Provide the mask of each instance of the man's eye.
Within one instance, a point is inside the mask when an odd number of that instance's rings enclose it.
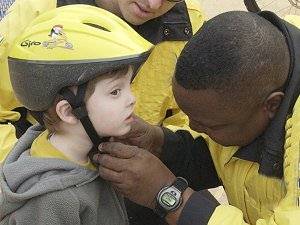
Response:
[[[117,94],[118,96],[121,90],[119,89],[117,89],[113,91],[109,94],[115,95],[116,96]]]

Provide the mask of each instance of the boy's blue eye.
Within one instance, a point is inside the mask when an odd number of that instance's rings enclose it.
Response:
[[[115,95],[118,95],[119,94],[121,90],[119,89],[117,89],[113,91],[109,94]]]

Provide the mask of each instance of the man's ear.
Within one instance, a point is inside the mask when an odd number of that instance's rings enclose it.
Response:
[[[273,119],[275,116],[280,106],[284,96],[284,93],[279,91],[275,92],[272,92],[267,98],[264,103],[264,106],[268,114],[269,119]]]
[[[62,121],[67,123],[70,124],[75,125],[78,121],[78,120],[74,115],[72,112],[72,108],[68,101],[64,100],[62,100],[58,102],[56,106],[56,112],[58,116]]]

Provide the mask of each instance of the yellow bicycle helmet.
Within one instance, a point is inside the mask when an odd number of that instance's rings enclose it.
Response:
[[[98,136],[89,118],[85,107],[84,98],[87,82],[92,79],[100,75],[126,65],[139,65],[146,60],[152,48],[152,44],[145,40],[130,27],[126,22],[109,12],[96,7],[85,5],[70,5],[54,9],[43,14],[36,18],[26,29],[22,35],[18,38],[12,47],[8,59],[11,82],[16,95],[20,102],[27,108],[32,111],[41,112],[46,110],[50,107],[58,93],[62,95],[72,106],[74,115],[80,120],[96,149],[104,139]],[[78,90],[76,95],[67,88],[70,86],[78,86]]]
[[[139,63],[145,60],[148,55],[152,45],[133,30],[128,24],[118,17],[111,13],[103,9],[87,5],[79,4],[81,5],[70,5],[54,9],[43,14],[35,19],[13,45],[9,55],[9,67],[11,82],[16,95],[22,104],[27,108],[34,111],[42,111],[48,109],[57,94],[63,87],[77,85],[81,84],[99,75],[107,72],[124,65]]]

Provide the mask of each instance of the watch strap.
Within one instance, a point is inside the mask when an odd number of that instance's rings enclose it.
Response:
[[[156,203],[156,207],[155,205],[154,211],[159,217],[164,218],[165,218],[166,214],[167,216],[168,211],[163,208],[157,201]]]
[[[177,177],[175,181],[171,186],[173,186],[181,192],[181,193],[185,191],[185,190],[188,186],[188,183],[186,179],[182,177]]]

